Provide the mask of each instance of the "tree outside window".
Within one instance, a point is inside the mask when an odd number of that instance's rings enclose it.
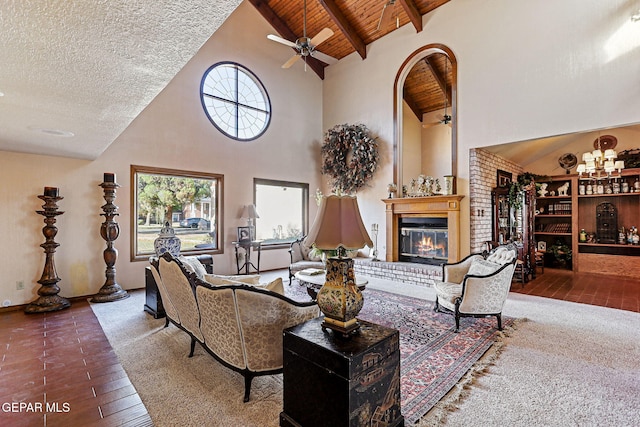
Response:
[[[223,245],[218,230],[221,229],[221,196],[223,175],[136,166],[132,166],[132,204],[135,208],[132,212],[132,224],[134,229],[132,243],[132,259],[146,259],[154,253],[153,243],[165,222],[170,222],[181,242],[181,253],[221,253]]]

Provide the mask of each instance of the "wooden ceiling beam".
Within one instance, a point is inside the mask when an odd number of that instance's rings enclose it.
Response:
[[[398,0],[400,4],[416,29],[418,33],[423,30],[422,17],[416,5],[414,0]]]
[[[446,97],[448,105],[450,106],[452,105],[451,92],[447,89],[446,80],[446,76],[444,76],[440,73],[432,62],[431,63],[430,57],[424,57],[424,61],[434,77],[435,80]]]
[[[248,0],[264,18],[275,30],[281,37],[294,42],[299,38],[278,15],[274,11],[268,4],[267,0]],[[307,65],[322,79],[324,79],[324,69],[327,65],[313,57],[306,57]],[[294,49],[295,52],[298,52]]]
[[[403,93],[403,99],[414,114],[421,123],[423,120],[423,113],[417,104],[406,90],[404,90]]]
[[[328,14],[357,52],[358,52],[362,59],[366,59],[366,45],[361,37],[357,33],[353,27],[337,5],[335,0],[318,0]]]

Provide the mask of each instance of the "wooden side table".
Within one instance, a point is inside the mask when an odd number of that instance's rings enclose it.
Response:
[[[235,253],[237,270],[237,274],[250,274],[252,272],[250,269],[254,270],[255,273],[260,273],[260,265],[261,245],[262,241],[236,241],[232,242],[235,248]],[[245,257],[244,263],[240,265],[238,254],[238,248],[243,248]],[[251,261],[251,250],[254,249],[257,253],[257,265],[254,265]],[[244,273],[241,271],[244,270]]]
[[[404,426],[404,418],[401,413],[400,398],[400,358],[398,330],[360,320],[360,331],[347,338],[329,331],[323,331],[321,325],[323,318],[319,317],[285,330],[283,340],[283,386],[284,408],[280,415],[280,426],[296,427],[369,425]]]

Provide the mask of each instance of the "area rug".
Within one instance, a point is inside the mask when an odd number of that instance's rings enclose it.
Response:
[[[214,418],[219,426],[278,426],[278,413],[282,410],[282,375],[255,378],[250,402],[242,403],[243,382],[241,376],[222,366],[197,346],[195,357],[187,358],[189,340],[186,334],[173,326],[165,329],[163,319],[154,320],[142,311],[144,293],[132,293],[131,298],[109,305],[92,305],[113,347],[156,425],[206,425]],[[395,328],[400,331],[402,412],[408,425],[414,424],[449,392],[501,335],[495,328],[495,319],[462,319],[460,333],[453,333],[454,320],[451,315],[432,312],[434,302],[368,288],[365,292],[365,304],[359,318]],[[297,300],[305,298],[304,288],[296,286],[286,287],[288,292],[293,291]],[[503,319],[506,326],[510,325],[513,319]]]
[[[397,329],[400,333],[401,373],[401,402],[402,412],[408,425],[414,424],[445,396],[470,370],[474,365],[503,335],[497,328],[496,318],[462,318],[459,332],[454,332],[454,317],[450,314],[433,312],[434,302],[369,288],[364,291],[364,307],[357,318]],[[287,287],[288,295],[298,300],[309,299],[303,287],[295,286]],[[508,331],[513,325],[514,319],[503,317],[503,328]]]
[[[501,335],[497,329],[495,317],[478,319],[470,318],[462,318],[459,333],[454,333],[454,320],[453,315],[433,312],[433,302],[381,291],[367,290],[364,307],[358,318],[398,329],[400,334],[401,372],[401,390],[402,412],[408,425],[414,424],[448,393],[495,342]],[[509,327],[513,322],[512,318],[503,319],[504,326]]]

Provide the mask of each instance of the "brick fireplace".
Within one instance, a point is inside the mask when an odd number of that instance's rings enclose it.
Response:
[[[446,196],[434,196],[424,197],[383,199],[386,205],[386,262],[409,261],[403,254],[407,254],[408,246],[415,247],[423,242],[423,236],[425,244],[430,234],[439,235],[440,243],[432,243],[439,247],[432,249],[418,249],[416,255],[418,262],[457,262],[460,257],[460,200],[465,196],[457,195],[448,195]],[[404,229],[410,229],[414,236],[419,236],[415,243],[406,244],[411,241],[416,237],[404,237],[409,235]],[[442,237],[447,237],[444,246],[447,252],[443,252]],[[410,223],[413,227],[405,227]],[[427,224],[426,228],[420,225]],[[439,227],[433,227],[436,223]]]

